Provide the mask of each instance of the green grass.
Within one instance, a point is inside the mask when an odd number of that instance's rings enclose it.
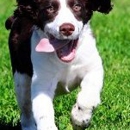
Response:
[[[105,15],[97,13],[94,14],[91,24],[95,34],[97,41],[97,46],[99,50],[100,54],[102,58],[105,72],[105,76],[104,85],[101,96],[102,102],[101,104],[94,112],[90,127],[89,126],[88,130],[130,130],[130,12],[130,4],[129,0],[123,0],[119,2],[115,0],[113,0],[114,5],[114,9],[109,15]],[[10,124],[16,125],[19,121],[19,113],[15,98],[14,91],[13,79],[11,71],[10,60],[7,41],[8,35],[9,32],[5,30],[4,26],[4,22],[7,17],[11,14],[14,8],[14,0],[1,0],[0,3],[0,124]],[[54,101],[55,107],[56,122],[60,130],[71,130],[71,127],[69,119],[72,106],[76,100],[76,96],[77,90],[72,93],[72,94],[59,97]]]
[[[0,2],[0,124],[8,124],[6,123],[12,124],[16,124],[19,118],[18,109],[16,103],[13,86],[14,86],[13,84],[11,68],[10,61],[9,51],[7,41],[8,43],[8,35],[9,31],[6,30],[4,26],[6,18],[8,18],[11,14],[14,8],[14,4],[15,5],[13,0],[6,0],[2,1],[2,0]]]

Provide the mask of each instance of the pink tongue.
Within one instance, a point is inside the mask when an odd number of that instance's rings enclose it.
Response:
[[[36,47],[36,51],[39,52],[51,52],[55,51],[54,46],[53,48],[52,43],[51,45],[48,39],[44,38],[43,40],[42,38]]]
[[[53,52],[62,47],[68,43],[65,39],[64,41],[62,40],[56,40],[56,39],[52,41],[48,41],[50,40],[46,38],[43,38],[43,40],[42,38],[38,44],[35,49],[36,49],[37,52]]]
[[[52,44],[50,44],[49,40],[47,38],[43,38],[43,40],[42,38],[36,47],[36,51],[39,52],[51,52],[55,51],[54,46],[53,48]]]

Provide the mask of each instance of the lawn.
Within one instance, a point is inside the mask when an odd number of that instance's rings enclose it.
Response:
[[[96,13],[94,15],[91,22],[92,27],[97,40],[97,46],[101,56],[103,60],[103,62],[105,73],[104,85],[101,96],[102,102],[99,106],[94,112],[90,127],[86,130],[130,130],[130,4],[129,0],[123,0],[119,2],[117,0],[113,0],[114,8],[112,12],[108,15]],[[7,17],[11,15],[13,10],[15,7],[15,0],[0,0],[0,124],[5,125],[11,125],[16,126],[19,121],[19,116],[20,114],[16,102],[14,91],[14,87],[12,74],[11,70],[10,59],[7,41],[8,41],[8,31],[4,27],[4,23]],[[55,106],[56,123],[60,130],[72,130],[71,128],[70,121],[69,117],[72,106],[74,103],[76,98],[76,94],[78,90],[77,90],[68,95],[62,96],[57,98],[54,102]],[[1,130],[3,129],[0,127]]]

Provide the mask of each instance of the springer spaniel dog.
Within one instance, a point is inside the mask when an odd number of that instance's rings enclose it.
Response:
[[[17,7],[12,16],[8,18],[5,24],[6,28],[11,30],[9,38],[9,46],[11,58],[12,68],[14,78],[16,94],[17,99],[19,107],[21,111],[21,122],[22,130],[58,130],[55,124],[54,117],[53,100],[55,96],[71,92],[74,88],[75,89],[79,84],[81,88],[79,93],[78,93],[76,102],[73,107],[71,113],[71,117],[72,125],[74,130],[84,130],[89,124],[92,114],[93,110],[100,102],[100,93],[102,88],[103,82],[103,70],[102,61],[100,56],[96,47],[96,42],[90,27],[89,21],[94,11],[97,11],[105,14],[109,13],[112,8],[111,1],[109,0],[17,0]]]

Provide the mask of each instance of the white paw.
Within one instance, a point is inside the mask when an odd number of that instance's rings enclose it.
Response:
[[[83,108],[85,107],[82,108],[76,103],[73,107],[71,114],[71,118],[72,124],[74,130],[83,130],[89,126],[90,121],[92,114],[93,107],[91,108]]]
[[[98,104],[100,104],[100,93],[92,92],[91,91],[85,92],[83,92],[83,91],[78,94],[77,102],[79,106],[83,108],[83,107],[86,108],[90,108],[91,109],[93,107],[97,107]]]

